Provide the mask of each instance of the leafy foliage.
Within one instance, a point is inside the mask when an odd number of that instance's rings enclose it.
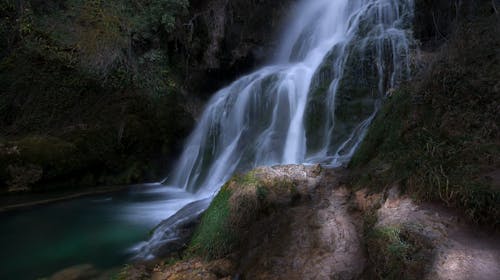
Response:
[[[168,35],[176,18],[187,8],[187,0],[128,1],[120,0],[104,1],[98,0],[34,1],[22,1],[22,5],[12,0],[0,0],[0,28],[2,49],[0,55],[0,134],[5,137],[1,142],[9,147],[26,147],[19,150],[19,155],[0,156],[0,186],[14,181],[6,168],[10,165],[25,169],[34,164],[43,170],[42,178],[36,184],[53,184],[57,181],[65,180],[67,185],[126,184],[137,180],[159,176],[159,168],[165,164],[159,159],[173,156],[192,126],[192,119],[185,109],[185,100],[181,93],[179,78],[172,69],[168,48],[158,43],[162,37]],[[31,157],[37,153],[57,154],[61,151],[50,143],[66,143],[72,147],[71,153],[65,154],[64,161],[54,163],[49,157]],[[36,143],[28,139],[40,139]]]
[[[173,29],[176,17],[184,12],[188,5],[188,0],[174,0],[134,1],[114,0],[110,1],[94,0],[69,0],[58,3],[51,1],[41,4],[36,1],[24,1],[23,7],[17,8],[13,0],[1,0],[0,13],[6,14],[1,23],[3,34],[11,33],[18,34],[15,45],[12,39],[6,36],[0,40],[3,45],[8,46],[6,55],[18,55],[22,53],[34,53],[44,58],[60,60],[65,66],[78,67],[83,71],[93,73],[98,80],[102,82],[119,79],[110,85],[114,87],[136,86],[142,88],[142,69],[145,63],[151,63],[156,64],[166,69],[164,60],[167,49],[157,44],[159,38],[167,36]],[[155,73],[147,72],[162,77],[161,70]]]

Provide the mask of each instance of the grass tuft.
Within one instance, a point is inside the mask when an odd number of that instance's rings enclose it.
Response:
[[[369,257],[373,265],[374,272],[378,279],[419,279],[424,276],[428,265],[431,247],[428,245],[429,243],[416,234],[404,228],[396,227],[377,227],[368,232],[366,239]]]

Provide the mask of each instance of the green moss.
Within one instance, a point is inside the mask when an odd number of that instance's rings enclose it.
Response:
[[[350,164],[351,167],[356,167],[368,163],[371,159],[375,158],[378,154],[382,154],[386,156],[399,156],[393,153],[404,148],[404,143],[402,140],[402,136],[404,121],[408,116],[411,106],[411,96],[407,90],[400,89],[387,101],[377,116],[369,129],[365,139],[353,157]]]
[[[257,185],[259,184],[259,180],[256,175],[255,171],[249,171],[249,172],[242,174],[236,174],[231,180],[235,182],[237,184],[241,186],[246,185]]]
[[[229,199],[231,196],[231,192],[225,185],[213,200],[210,206],[204,214],[200,223],[191,241],[187,251],[190,253],[213,259],[221,257],[229,253],[234,248],[237,243],[238,238],[233,231],[230,224],[230,210]]]

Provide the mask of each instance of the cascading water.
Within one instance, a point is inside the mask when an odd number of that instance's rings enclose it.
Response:
[[[188,143],[179,163],[168,181],[169,185],[179,186],[192,192],[203,191],[213,192],[235,172],[262,165],[316,162],[339,164],[349,160],[377,108],[378,100],[409,72],[409,51],[408,26],[413,9],[412,0],[306,0],[300,5],[293,24],[284,40],[275,65],[264,68],[238,80],[228,87],[220,91],[213,97]]]
[[[291,24],[285,35],[274,63],[240,79],[216,93],[209,103],[197,127],[189,139],[179,162],[166,184],[183,188],[201,198],[209,197],[236,172],[248,170],[256,166],[282,164],[319,163],[337,166],[347,162],[356,150],[387,91],[410,74],[409,63],[411,40],[410,30],[413,12],[413,0],[303,0],[297,7]],[[141,248],[141,255],[146,256],[152,247],[162,239],[161,232]],[[207,207],[205,202],[195,210],[198,214],[200,207]]]

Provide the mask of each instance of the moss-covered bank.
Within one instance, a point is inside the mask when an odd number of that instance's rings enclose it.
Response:
[[[491,6],[486,4],[455,24],[456,30],[436,54],[423,53],[424,66],[414,79],[396,91],[389,99],[371,127],[364,142],[352,160],[351,167],[358,172],[354,176],[357,185],[382,188],[399,181],[408,193],[419,199],[429,201],[439,201],[463,210],[469,218],[475,221],[497,226],[500,220],[500,193],[498,175],[500,168],[499,117],[498,110],[499,106],[500,40],[500,20],[499,15],[491,11]]]
[[[237,175],[225,184],[214,199],[208,209],[203,215],[200,223],[196,230],[187,250],[188,254],[196,255],[204,258],[213,259],[221,258],[238,249],[247,238],[248,229],[258,220],[265,216],[269,215],[281,207],[288,205],[299,196],[296,184],[287,173],[283,177],[277,176],[270,168],[259,168],[244,175]]]

